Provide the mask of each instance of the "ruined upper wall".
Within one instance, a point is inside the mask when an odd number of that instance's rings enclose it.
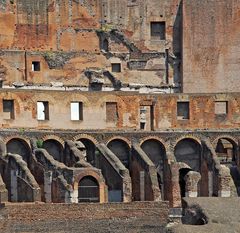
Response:
[[[240,1],[232,0],[209,0],[203,0],[199,1],[195,0],[183,1],[183,91],[192,93],[201,92],[232,92],[240,90],[239,75],[240,65],[239,61],[240,57],[239,49],[240,37],[239,19],[240,13]]]
[[[126,36],[131,39],[144,49],[148,51],[149,49],[164,52],[167,44],[167,48],[171,48],[173,28],[179,4],[179,0],[170,0],[172,1],[163,0],[159,1],[155,0],[96,0],[55,0],[46,0],[42,1],[38,0],[0,0],[0,48],[5,49],[42,50],[79,50],[83,49],[87,51],[97,45],[94,41],[96,38],[95,30],[103,27],[105,30],[118,28],[123,31]],[[155,21],[166,22],[166,40],[151,40],[150,29],[150,23]]]
[[[177,16],[179,9],[179,0],[146,0],[120,0],[43,0],[0,0],[0,78],[5,79],[4,84],[9,85],[16,81],[31,84],[49,84],[53,82],[60,82],[67,85],[89,86],[92,81],[84,74],[87,69],[112,71],[112,64],[120,64],[121,72],[114,72],[113,79],[120,80],[123,85],[136,84],[146,86],[156,86],[173,85],[180,80],[174,80],[173,71],[173,62],[169,57],[175,52],[173,48],[178,47],[179,43],[179,34],[173,39],[174,30],[178,30],[179,20]],[[150,29],[152,22],[162,22],[164,26],[164,38],[152,38]],[[112,85],[111,80],[101,75],[100,80],[94,76],[95,82],[101,82],[105,85]],[[40,70],[33,70],[32,66],[35,61],[40,63]]]

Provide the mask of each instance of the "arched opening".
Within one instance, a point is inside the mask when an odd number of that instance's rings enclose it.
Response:
[[[14,138],[10,140],[9,140],[6,145],[8,154],[9,153],[16,154],[20,155],[23,159],[25,161],[28,163],[31,155],[31,151],[29,145],[22,139]]]
[[[236,163],[236,155],[237,151],[236,150],[236,146],[234,142],[228,139],[224,138],[219,138],[214,144],[215,151],[221,164],[227,164],[225,165]]]
[[[61,143],[56,140],[53,139],[49,139],[43,142],[43,148],[56,160],[61,162],[62,161],[63,153],[63,147]]]
[[[111,141],[110,141],[107,146],[120,160],[126,168],[129,168],[129,161],[130,153],[130,149],[127,143],[124,141],[120,139],[115,139]]]
[[[230,173],[236,188],[236,190],[239,196],[240,196],[240,175],[239,170],[237,164],[237,159],[238,161],[237,154],[237,145],[233,140],[226,138],[219,138],[218,140],[214,142],[214,146],[218,159],[220,163],[221,164],[226,166],[230,169]]]
[[[165,196],[164,193],[164,186],[165,186],[163,182],[164,182],[164,163],[166,156],[166,151],[164,146],[162,143],[155,139],[151,139],[144,141],[141,146],[141,147],[143,150],[148,156],[154,164],[156,166],[158,174],[157,173],[158,179],[158,183],[162,196],[163,200]]]
[[[177,162],[183,162],[185,163],[194,171],[200,172],[201,158],[201,147],[199,143],[192,139],[184,139],[180,141],[176,145],[174,153]]]
[[[86,149],[86,151],[87,163],[88,161],[91,165],[96,166],[96,158],[95,154],[96,148],[95,144],[90,140],[85,138],[80,138],[82,139],[78,139],[78,141],[82,142],[84,145]]]
[[[97,181],[94,177],[90,176],[85,176],[87,177],[82,178],[79,183],[78,186],[78,202],[98,202],[100,201],[99,192],[99,185]]]

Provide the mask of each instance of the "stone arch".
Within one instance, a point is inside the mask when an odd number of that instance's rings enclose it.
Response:
[[[111,141],[116,140],[121,140],[128,144],[129,148],[131,148],[132,144],[130,140],[124,137],[120,136],[116,136],[114,137],[113,137],[107,140],[106,145],[108,145]]]
[[[212,145],[219,140],[219,139],[224,138],[231,141],[237,145],[238,145],[238,140],[234,137],[230,136],[232,135],[225,134],[221,134],[223,135],[219,135],[213,138],[212,139],[211,141]]]
[[[233,181],[235,185],[238,195],[240,195],[240,185],[238,165],[239,163],[239,153],[237,141],[233,137],[226,135],[219,135],[213,142],[213,146],[215,150],[217,157],[217,159],[221,165],[224,165],[230,169],[230,173]]]
[[[194,171],[200,172],[201,166],[201,155],[202,149],[201,142],[198,140],[193,139],[195,138],[189,137],[185,137],[180,140],[177,140],[177,143],[175,144],[174,151],[174,155],[176,159],[177,162],[181,162],[185,163]]]
[[[21,135],[14,135],[16,136],[11,136],[5,137],[4,136],[3,141],[6,145],[11,139],[19,139],[25,142],[29,147],[30,149],[31,147],[30,139]]]
[[[99,143],[98,140],[93,137],[93,136],[86,134],[79,134],[75,136],[71,139],[74,141],[77,141],[82,138],[85,138],[91,141],[96,145],[100,144]]]
[[[78,202],[100,202],[100,198],[99,185],[98,181],[92,176],[85,176],[79,181],[78,188]]]
[[[6,144],[7,152],[8,153],[16,154],[20,155],[23,159],[28,165],[30,163],[31,153],[32,155],[30,144],[25,140],[19,137],[12,137],[12,138],[8,140]]]
[[[63,161],[63,146],[58,140],[52,139],[48,139],[44,141],[43,142],[43,148],[56,160],[60,162]]]
[[[74,182],[73,187],[75,191],[78,190],[79,182],[86,177],[93,177],[97,182],[99,186],[99,201],[100,203],[104,203],[105,201],[106,192],[105,194],[106,187],[104,179],[100,176],[99,175],[98,173],[93,170],[85,170],[85,171],[79,174],[74,177]]]
[[[107,146],[120,160],[126,168],[129,168],[130,156],[130,147],[129,143],[126,142],[128,141],[121,139],[123,138],[115,137],[117,138],[112,138],[112,139],[108,141]]]
[[[233,137],[229,135],[220,135],[218,136],[212,140],[212,144],[214,148],[220,163],[229,163],[233,162],[233,161],[237,163],[238,159],[239,161],[238,154],[238,144],[237,140]],[[226,145],[226,144],[230,144],[231,145]],[[225,161],[225,162],[223,161],[224,159]]]
[[[189,139],[195,141],[200,145],[201,145],[201,137],[199,137],[189,134],[185,135],[179,137],[175,139],[173,143],[173,147],[175,148],[178,143],[182,140],[185,139]]]
[[[86,151],[86,156],[87,162],[94,166],[96,166],[97,162],[96,159],[97,159],[95,154],[96,150],[96,146],[93,141],[87,138],[83,137],[81,138],[80,138],[76,141],[80,141],[85,147]]]
[[[141,139],[139,143],[140,145],[141,146],[145,141],[150,140],[152,139],[160,142],[166,149],[167,151],[169,148],[169,146],[166,141],[161,138],[157,136],[147,136],[149,137],[145,137]]]
[[[161,166],[162,166],[163,160],[165,160],[166,156],[166,148],[164,144],[157,138],[152,137],[142,141],[142,143],[140,145],[141,147],[148,156],[152,161],[155,165],[156,167]]]
[[[164,198],[168,195],[165,192],[164,186],[165,188],[166,186],[165,174],[166,166],[166,149],[164,145],[158,139],[154,138],[147,138],[149,139],[143,141],[141,145],[142,150],[144,151],[153,163],[155,166],[157,170],[157,175],[159,188],[161,192],[162,199],[166,199]]]
[[[54,135],[46,135],[42,137],[43,142],[44,141],[49,140],[55,140],[59,142],[59,143],[63,145],[61,146],[64,146],[64,140],[58,136]]]

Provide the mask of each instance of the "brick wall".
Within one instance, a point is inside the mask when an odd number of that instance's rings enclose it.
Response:
[[[12,232],[17,232],[21,233],[28,232],[30,233],[37,232],[61,233],[66,232],[99,232],[103,233],[110,232],[130,232],[134,233],[145,232],[164,232],[163,229],[167,222],[168,212],[168,204],[165,202],[137,202],[133,203],[109,204],[23,204],[7,204],[0,209],[0,217],[5,220],[0,222],[0,231],[5,233]]]

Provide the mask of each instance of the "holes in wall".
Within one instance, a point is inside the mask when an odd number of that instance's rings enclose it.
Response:
[[[32,71],[40,71],[40,62],[38,61],[32,61]]]
[[[177,102],[177,119],[180,120],[184,120],[189,119],[189,102],[185,101],[186,102]]]
[[[83,103],[81,102],[71,102],[71,119],[72,121],[76,121],[83,120]]]
[[[106,52],[110,51],[109,50],[109,43],[107,39],[104,39],[102,43],[102,49]]]
[[[113,63],[111,64],[112,68],[112,72],[116,73],[120,73],[121,71],[121,64],[119,63]]]
[[[166,23],[164,22],[151,22],[151,39],[154,40],[165,40],[166,38],[165,34],[166,32]]]
[[[49,102],[47,101],[38,101],[37,104],[37,120],[49,120]]]
[[[215,114],[218,115],[227,115],[228,111],[228,102],[226,101],[216,101],[215,104]]]
[[[9,119],[14,119],[14,100],[3,100],[3,110],[4,116],[3,114],[4,119],[8,120]]]

